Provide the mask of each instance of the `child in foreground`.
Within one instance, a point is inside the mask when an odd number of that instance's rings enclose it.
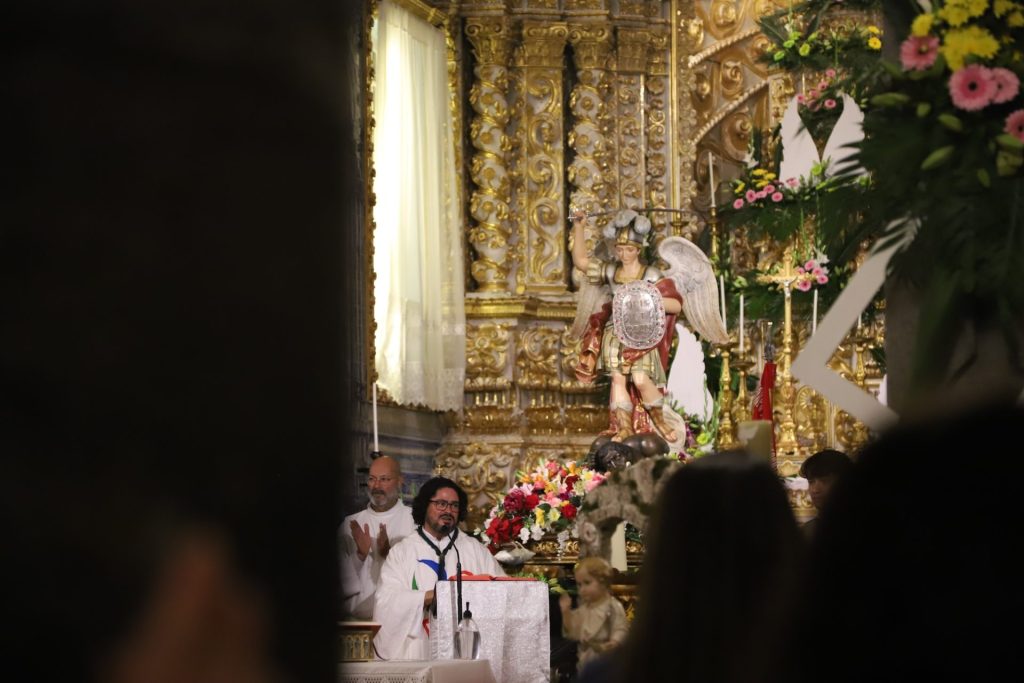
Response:
[[[582,669],[583,665],[618,645],[624,640],[628,630],[628,623],[623,605],[610,593],[610,585],[614,570],[603,558],[589,557],[580,561],[575,568],[575,577],[578,588],[579,606],[571,610],[571,597],[562,594],[559,603],[562,615],[564,637],[578,642],[578,670]]]

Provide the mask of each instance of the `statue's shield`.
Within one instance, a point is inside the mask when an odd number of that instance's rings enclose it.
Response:
[[[666,321],[662,295],[653,283],[646,281],[636,281],[618,287],[613,299],[613,324],[614,334],[625,347],[636,349],[643,349],[652,347],[660,341],[664,333]]]

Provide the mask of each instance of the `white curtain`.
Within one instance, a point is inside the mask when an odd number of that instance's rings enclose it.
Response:
[[[465,368],[465,323],[462,236],[462,215],[458,199],[444,32],[386,0],[380,4],[376,38],[374,107],[375,225],[374,243],[376,347],[375,361],[380,383],[401,404],[421,404],[438,411],[461,408]]]

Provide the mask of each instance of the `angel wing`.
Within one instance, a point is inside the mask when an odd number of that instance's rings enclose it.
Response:
[[[798,111],[799,105],[795,96],[787,106],[780,125],[780,139],[782,151],[779,172],[779,178],[785,180],[796,178],[809,177],[814,165],[820,162],[820,158],[812,137],[810,133],[805,127]]]
[[[718,306],[719,299],[717,283],[709,259],[694,243],[681,237],[674,236],[663,239],[658,248],[659,255],[669,266],[664,275],[674,281],[678,290],[683,297],[683,311],[691,327],[704,338],[714,343],[724,343],[728,337]]]

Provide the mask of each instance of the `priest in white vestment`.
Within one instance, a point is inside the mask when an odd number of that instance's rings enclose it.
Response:
[[[366,509],[345,518],[339,530],[341,553],[342,591],[343,608],[346,615],[358,619],[372,619],[375,595],[383,564],[392,546],[415,530],[410,508],[400,501],[402,476],[398,462],[387,456],[381,456],[371,463],[367,482],[370,499]]]
[[[382,570],[374,611],[374,620],[382,625],[374,640],[377,655],[383,659],[430,659],[429,637],[425,625],[437,582],[456,575],[457,558],[461,557],[462,571],[475,574],[506,575],[483,543],[458,531],[457,523],[465,519],[468,502],[467,495],[454,481],[436,476],[422,486],[413,503],[413,518],[418,527],[415,532],[392,547]]]

